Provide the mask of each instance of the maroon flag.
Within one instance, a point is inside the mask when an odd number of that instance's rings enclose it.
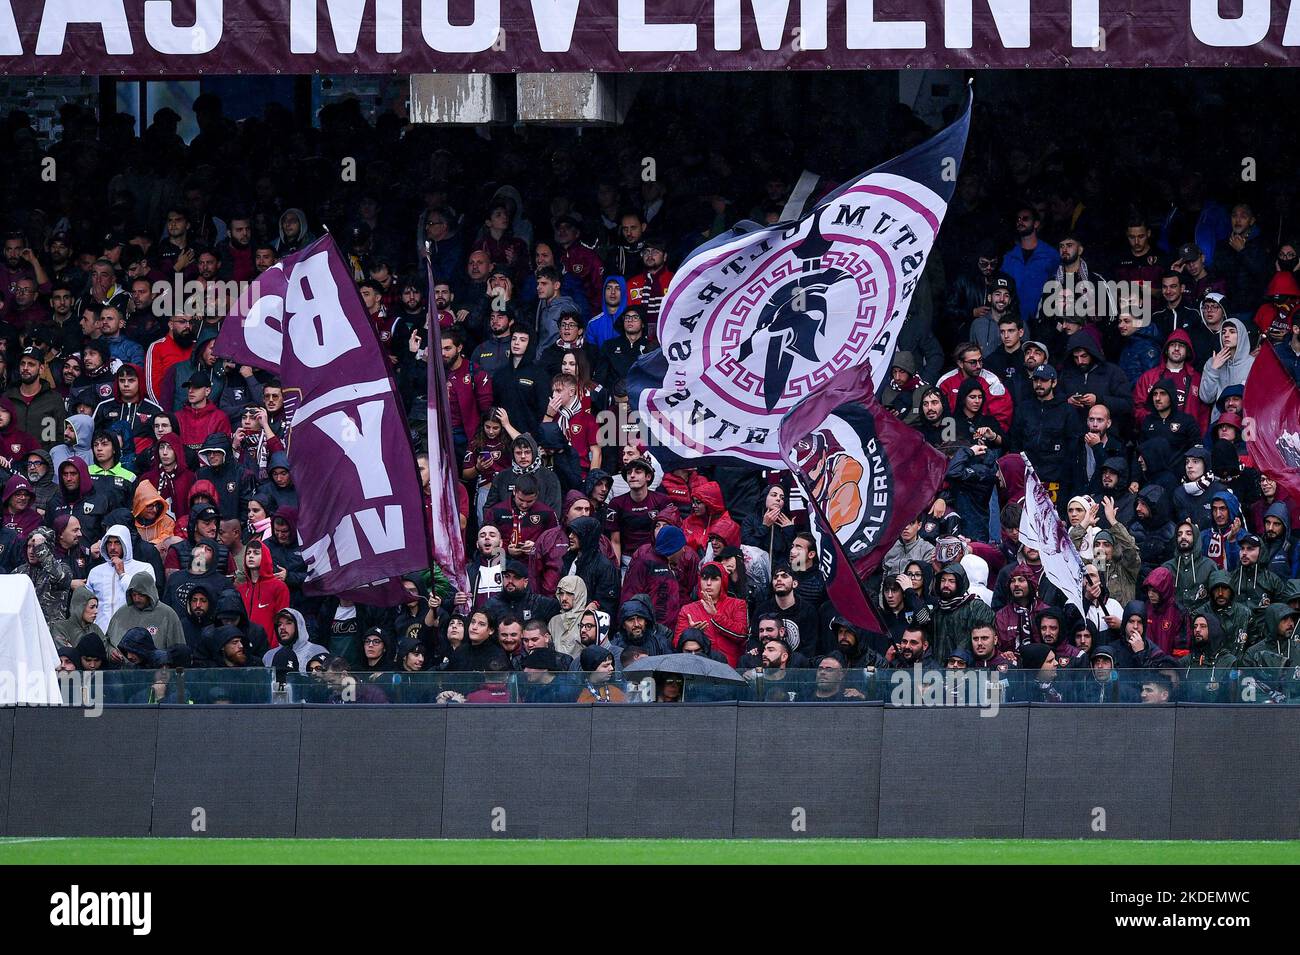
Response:
[[[352,280],[351,272],[331,238],[327,236],[288,256],[259,276],[250,302],[224,321],[216,346],[218,355],[274,372],[298,398],[288,455],[300,499],[299,532],[308,569],[303,591],[311,595],[334,594],[372,604],[396,604],[405,599],[400,575],[427,569],[429,550],[420,484],[405,417],[385,357]]]
[[[932,503],[946,472],[946,459],[877,402],[873,392],[870,366],[865,364],[836,373],[827,383],[785,415],[779,427],[779,443],[783,461],[794,474],[810,504],[813,531],[828,595],[838,612],[856,626],[879,632],[880,625],[861,584],[879,565],[904,528]]]
[[[1256,357],[1246,383],[1243,398],[1246,440],[1255,466],[1278,484],[1290,501],[1300,502],[1300,392],[1295,381],[1283,368],[1271,346],[1266,343]]]
[[[434,277],[431,263],[426,259],[426,269],[429,298],[426,329],[427,373],[427,418],[431,507],[431,541],[433,558],[450,577],[458,592],[468,593],[470,589],[456,493],[459,465],[455,455],[449,408],[449,393],[437,335],[440,327],[436,307],[433,302]]]

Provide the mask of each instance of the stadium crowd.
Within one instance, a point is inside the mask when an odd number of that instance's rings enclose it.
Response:
[[[691,248],[745,217],[775,223],[799,169],[789,151],[706,148],[679,122],[664,129],[651,178],[633,131],[536,140],[464,137],[446,149],[387,113],[371,126],[352,102],[326,108],[314,130],[278,113],[234,123],[210,94],[193,103],[201,132],[187,146],[166,109],[137,137],[128,118],[64,108],[61,138],[42,151],[26,116],[12,113],[3,128],[6,211],[0,308],[0,567],[30,577],[67,669],[268,668],[353,676],[363,702],[403,699],[415,671],[485,673],[483,688],[451,698],[500,699],[501,674],[527,671],[533,699],[620,701],[622,671],[641,655],[700,653],[777,686],[786,672],[816,671],[778,699],[862,699],[868,675],[909,667],[1008,673],[1010,699],[1082,701],[1211,697],[1235,668],[1259,668],[1266,691],[1285,697],[1285,670],[1300,666],[1300,507],[1256,469],[1243,439],[1242,384],[1264,348],[1300,383],[1299,242],[1287,203],[1234,194],[1219,152],[1192,150],[1130,170],[1086,150],[997,138],[1005,115],[980,117],[936,253],[931,257],[879,399],[950,459],[942,495],[893,542],[869,588],[883,632],[854,628],[828,600],[802,498],[787,473],[727,465],[666,471],[627,413],[627,371],[655,345],[656,318],[674,267]],[[471,589],[457,593],[440,567],[406,580],[409,603],[389,609],[304,594],[295,478],[286,453],[294,397],[272,375],[213,353],[232,283],[246,283],[329,228],[347,257],[423,452],[426,358],[444,361],[460,476]],[[1018,537],[1025,479],[1022,451],[1053,493],[1087,568],[1084,615],[1068,604]],[[916,118],[893,115],[898,149],[928,134]],[[175,683],[142,683],[141,700],[174,701]],[[358,158],[356,181],[338,177],[340,158]],[[39,176],[43,157],[57,161],[54,183]],[[664,680],[658,698],[677,699],[681,685]],[[426,318],[431,297],[438,322],[436,349]],[[421,254],[437,277],[426,289]]]

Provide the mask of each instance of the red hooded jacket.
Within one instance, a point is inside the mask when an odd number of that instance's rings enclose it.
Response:
[[[705,481],[694,486],[691,496],[705,504],[705,515],[699,515],[692,513],[683,521],[682,528],[686,536],[688,546],[702,552],[707,545],[710,531],[715,523],[724,518],[731,522],[730,516],[726,509],[721,490],[718,484],[712,481]]]
[[[745,600],[727,595],[728,577],[726,570],[717,562],[709,562],[703,567],[716,567],[721,574],[721,595],[716,604],[716,611],[710,614],[702,601],[695,601],[684,606],[679,614],[674,632],[674,646],[678,643],[684,630],[693,627],[702,630],[716,648],[724,654],[732,667],[737,666],[743,654],[748,635],[748,619],[747,606]]]
[[[250,622],[260,625],[267,633],[269,645],[272,649],[279,645],[275,632],[275,618],[279,611],[288,608],[290,601],[289,589],[284,582],[274,577],[276,570],[271,553],[259,538],[255,538],[246,544],[245,561],[248,550],[256,548],[262,552],[262,561],[256,583],[250,578],[235,586],[244,603]]]
[[[1181,342],[1186,346],[1188,355],[1181,372],[1173,372],[1168,369],[1162,351],[1162,359],[1160,364],[1139,376],[1132,394],[1137,425],[1139,429],[1150,412],[1147,403],[1148,395],[1161,378],[1168,378],[1173,381],[1177,389],[1177,407],[1195,418],[1202,430],[1209,426],[1209,410],[1198,398],[1201,376],[1196,369],[1196,358],[1190,335],[1183,329],[1175,329],[1165,341],[1165,349],[1173,341]]]

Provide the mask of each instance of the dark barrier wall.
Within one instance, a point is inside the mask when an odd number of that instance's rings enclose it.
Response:
[[[1300,834],[1300,735],[1297,731],[1297,713],[1287,706],[1242,706],[1226,708],[1207,706],[1182,706],[1177,709],[1173,787],[1172,837],[1215,839],[1296,839]]]
[[[65,708],[0,709],[0,836],[91,835],[373,837],[951,837],[1300,839],[1300,706],[1005,706],[992,719],[971,708],[886,708],[876,704],[739,704],[666,706],[181,706],[112,708],[95,719]]]
[[[158,725],[156,775],[152,834],[161,836],[290,837],[296,834],[296,823],[303,709],[298,707],[162,706]],[[106,712],[102,718],[86,721],[110,723],[114,713]],[[340,753],[342,759],[354,759],[352,752]]]
[[[877,834],[883,706],[796,704],[776,706],[747,702],[737,708],[735,802],[733,828],[735,836],[760,838],[796,838],[869,837]]]
[[[981,717],[982,710],[970,708],[889,708],[884,711],[884,732],[881,746],[879,832],[880,837],[1020,837],[1023,833],[1029,706],[1002,706],[993,717]]]
[[[1100,707],[1036,707],[1030,710],[1024,836],[1028,838],[1169,838],[1176,715],[1180,720],[1187,710],[1115,705]]]
[[[301,837],[436,838],[441,836],[444,756],[448,711],[447,707],[357,707],[331,706],[303,709],[298,785],[296,834]]]
[[[161,711],[156,707],[123,707],[98,718],[87,718],[82,709],[62,708],[20,708],[13,711],[8,836],[34,836],[69,833],[91,836],[147,836],[151,831],[151,808],[155,791],[155,766]],[[201,758],[197,745],[190,748],[190,760],[196,764]]]
[[[0,834],[8,834],[8,813],[13,736],[13,727],[16,710],[10,709],[0,709]]]
[[[591,707],[556,707],[541,705],[488,706],[466,705],[447,708],[447,734],[442,786],[442,835],[451,838],[574,838],[586,835],[587,827],[592,711]]]

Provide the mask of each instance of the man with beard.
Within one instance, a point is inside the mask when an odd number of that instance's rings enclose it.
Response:
[[[506,298],[511,285],[508,277],[495,273],[489,281],[489,289],[500,292],[489,298],[490,308],[487,322],[489,337],[477,346],[472,355],[472,363],[491,376],[511,362],[511,330],[516,309],[515,304]]]
[[[975,258],[975,269],[965,267],[953,282],[945,307],[945,316],[950,328],[957,330],[973,327],[974,323],[990,316],[992,309],[989,297],[994,276],[1002,274],[997,271],[1002,252],[997,241],[986,241],[981,244]],[[963,334],[964,339],[978,340],[974,334]],[[1019,308],[1015,307],[1014,314],[1019,318]],[[995,321],[993,328],[998,329]]]
[[[213,625],[215,617],[215,608],[210,589],[205,584],[196,584],[189,590],[188,597],[182,605],[182,609],[177,611],[185,642],[196,655],[202,647],[201,635],[205,629]]]
[[[145,355],[145,384],[148,397],[161,407],[171,407],[173,395],[164,394],[164,384],[168,378],[168,372],[177,364],[189,361],[193,352],[196,336],[196,318],[177,313],[169,319],[167,335],[150,345]]]
[[[477,431],[480,421],[492,407],[493,393],[491,380],[487,372],[477,367],[464,355],[465,345],[464,333],[458,328],[454,327],[441,332],[441,353],[446,375],[449,415],[457,461],[463,460],[470,437]]]
[[[814,652],[819,643],[820,623],[820,607],[797,599],[801,584],[788,561],[780,561],[773,566],[771,588],[772,596],[758,602],[755,608],[755,626],[759,617],[769,613],[776,613],[786,621],[787,628],[797,634],[798,644],[806,649]],[[752,635],[757,638],[756,629]]]
[[[1086,662],[1086,657],[1066,637],[1063,613],[1055,607],[1048,606],[1035,613],[1034,622],[1038,635],[1038,643],[1051,647],[1057,660],[1058,667],[1075,666],[1078,661]],[[1024,649],[1020,651],[1023,658]]]
[[[63,442],[65,407],[62,397],[40,376],[46,363],[40,348],[29,346],[22,350],[18,363],[18,384],[11,387],[3,394],[13,402],[15,413],[12,427],[33,437],[48,451]]]
[[[1228,570],[1237,568],[1240,557],[1240,541],[1244,533],[1242,529],[1240,507],[1234,494],[1226,489],[1214,494],[1210,506],[1210,524],[1201,534],[1201,552],[1219,568]]]
[[[1034,370],[1031,383],[1035,399],[1016,408],[1006,451],[1024,451],[1055,500],[1062,498],[1062,491],[1068,489],[1073,447],[1083,429],[1081,420],[1065,399],[1056,394],[1057,374],[1052,365],[1041,365]]]
[[[919,663],[925,670],[936,669],[938,665],[932,652],[927,631],[921,628],[908,628],[904,632],[900,640],[888,649],[885,656],[887,666],[894,669],[910,669]]]
[[[225,280],[232,280],[242,282],[251,281],[256,273],[252,244],[252,226],[250,217],[240,214],[230,220],[228,234],[225,240],[217,244],[215,250],[221,262],[220,277]]]
[[[969,340],[979,347],[986,361],[994,354],[1003,351],[999,327],[1004,320],[1016,326],[1020,325],[1018,308],[1016,308],[1014,285],[1010,277],[1003,273],[997,272],[989,276],[987,307],[982,315],[975,317],[970,326]],[[993,374],[1003,374],[1001,369]]]
[[[1269,569],[1281,577],[1288,578],[1300,575],[1300,570],[1297,570],[1297,555],[1300,555],[1300,547],[1293,546],[1290,535],[1290,510],[1284,501],[1278,500],[1267,507],[1263,523],[1263,538],[1265,546],[1265,556]],[[32,475],[29,470],[29,480]]]
[[[1181,275],[1177,271],[1169,270],[1161,274],[1159,288],[1161,308],[1152,315],[1152,324],[1158,329],[1161,336],[1168,340],[1174,331],[1192,329],[1199,321],[1200,315],[1190,300]],[[1141,399],[1135,396],[1135,402],[1140,403]]]
[[[1007,584],[1011,599],[996,612],[992,626],[997,635],[997,650],[1001,652],[1016,652],[1022,646],[1034,641],[1038,634],[1034,626],[1035,615],[1048,606],[1038,598],[1036,584],[1030,569],[1021,563],[1012,568]]]
[[[1060,264],[1059,254],[1054,252],[1046,243],[1040,241],[1041,216],[1033,206],[1024,204],[1015,210],[1014,226],[1018,245],[1006,253],[1001,262],[1001,271],[1009,275],[1016,286],[1022,322],[1028,322],[1034,315],[1046,284]]]
[[[863,701],[867,698],[860,689],[845,685],[846,681],[848,663],[841,653],[834,651],[813,659],[813,666],[816,672],[815,685],[811,691],[806,689],[800,692],[798,698],[799,702],[811,702],[815,703],[830,702]]]
[[[1126,455],[1124,444],[1112,432],[1112,414],[1105,404],[1095,404],[1088,410],[1085,423],[1086,429],[1082,437],[1074,446],[1074,464],[1072,469],[1075,479],[1073,487],[1074,494],[1085,494],[1094,498],[1101,497],[1104,462],[1112,458],[1124,459]]]
[[[270,667],[279,648],[289,648],[297,658],[300,670],[306,670],[306,661],[317,654],[328,652],[326,648],[311,642],[305,620],[300,612],[291,608],[278,610],[274,618],[274,628],[278,646],[268,649],[263,656],[263,666]]]
[[[674,273],[667,268],[667,244],[661,236],[646,235],[640,258],[645,269],[627,279],[630,303],[642,310],[648,330],[657,328],[658,319],[664,298]]]
[[[1091,408],[1098,404],[1105,405],[1113,416],[1124,421],[1130,420],[1133,412],[1132,386],[1127,376],[1117,363],[1109,363],[1094,337],[1086,331],[1072,334],[1067,341],[1065,350],[1071,361],[1061,373],[1059,386],[1068,403],[1075,408],[1080,420],[1086,419]]]
[[[1161,378],[1151,387],[1146,400],[1148,413],[1142,422],[1139,433],[1139,440],[1143,442],[1158,438],[1164,439],[1174,451],[1181,453],[1195,445],[1199,441],[1200,429],[1195,418],[1176,407],[1175,403],[1178,392],[1173,379]]]
[[[935,660],[946,660],[951,651],[965,645],[974,626],[979,624],[994,625],[994,611],[969,590],[969,581],[965,570],[960,563],[950,563],[942,568],[935,582],[936,598],[931,611],[934,637],[933,647]]]
[[[1140,427],[1146,424],[1151,407],[1147,400],[1159,381],[1165,381],[1174,386],[1174,408],[1191,415],[1202,429],[1210,422],[1209,409],[1202,404],[1198,393],[1201,387],[1201,373],[1196,371],[1196,357],[1192,350],[1192,339],[1185,329],[1175,329],[1165,341],[1164,361],[1148,372],[1143,372],[1134,386],[1134,412]]]
[[[610,639],[618,654],[628,647],[636,647],[650,656],[655,656],[673,653],[673,635],[667,627],[657,624],[649,596],[644,594],[637,594],[620,605],[618,617],[618,632]]]
[[[507,561],[502,577],[502,590],[487,603],[486,609],[497,619],[506,614],[513,614],[525,623],[536,619],[546,625],[561,609],[555,598],[534,592],[530,589],[527,567],[521,561],[512,559]]]
[[[1093,540],[1093,562],[1109,594],[1122,605],[1133,599],[1142,570],[1142,558],[1136,542],[1115,513],[1114,502],[1109,498],[1105,498],[1104,505],[1110,525],[1109,529],[1100,531]]]
[[[1212,615],[1223,633],[1228,644],[1239,655],[1252,641],[1251,630],[1251,614],[1249,608],[1237,601],[1233,575],[1217,569],[1210,574],[1206,584],[1207,598],[1193,609],[1192,613],[1204,612]]]
[[[1122,453],[1103,459],[1098,472],[1099,478],[1099,492],[1092,497],[1111,497],[1115,503],[1115,508],[1119,521],[1127,525],[1136,520],[1135,512],[1137,497],[1129,488],[1129,464],[1126,456]]]
[[[1262,560],[1263,542],[1259,536],[1250,533],[1240,540],[1240,562],[1238,568],[1229,575],[1234,584],[1237,601],[1253,611],[1264,605],[1278,600],[1286,588],[1286,582],[1271,571]]]
[[[797,595],[798,601],[819,613],[826,601],[826,583],[819,566],[816,548],[816,541],[811,533],[803,532],[796,535],[791,545],[789,557],[789,566],[798,585]],[[809,639],[807,635],[801,634],[801,639]],[[814,642],[809,640],[810,645]]]

